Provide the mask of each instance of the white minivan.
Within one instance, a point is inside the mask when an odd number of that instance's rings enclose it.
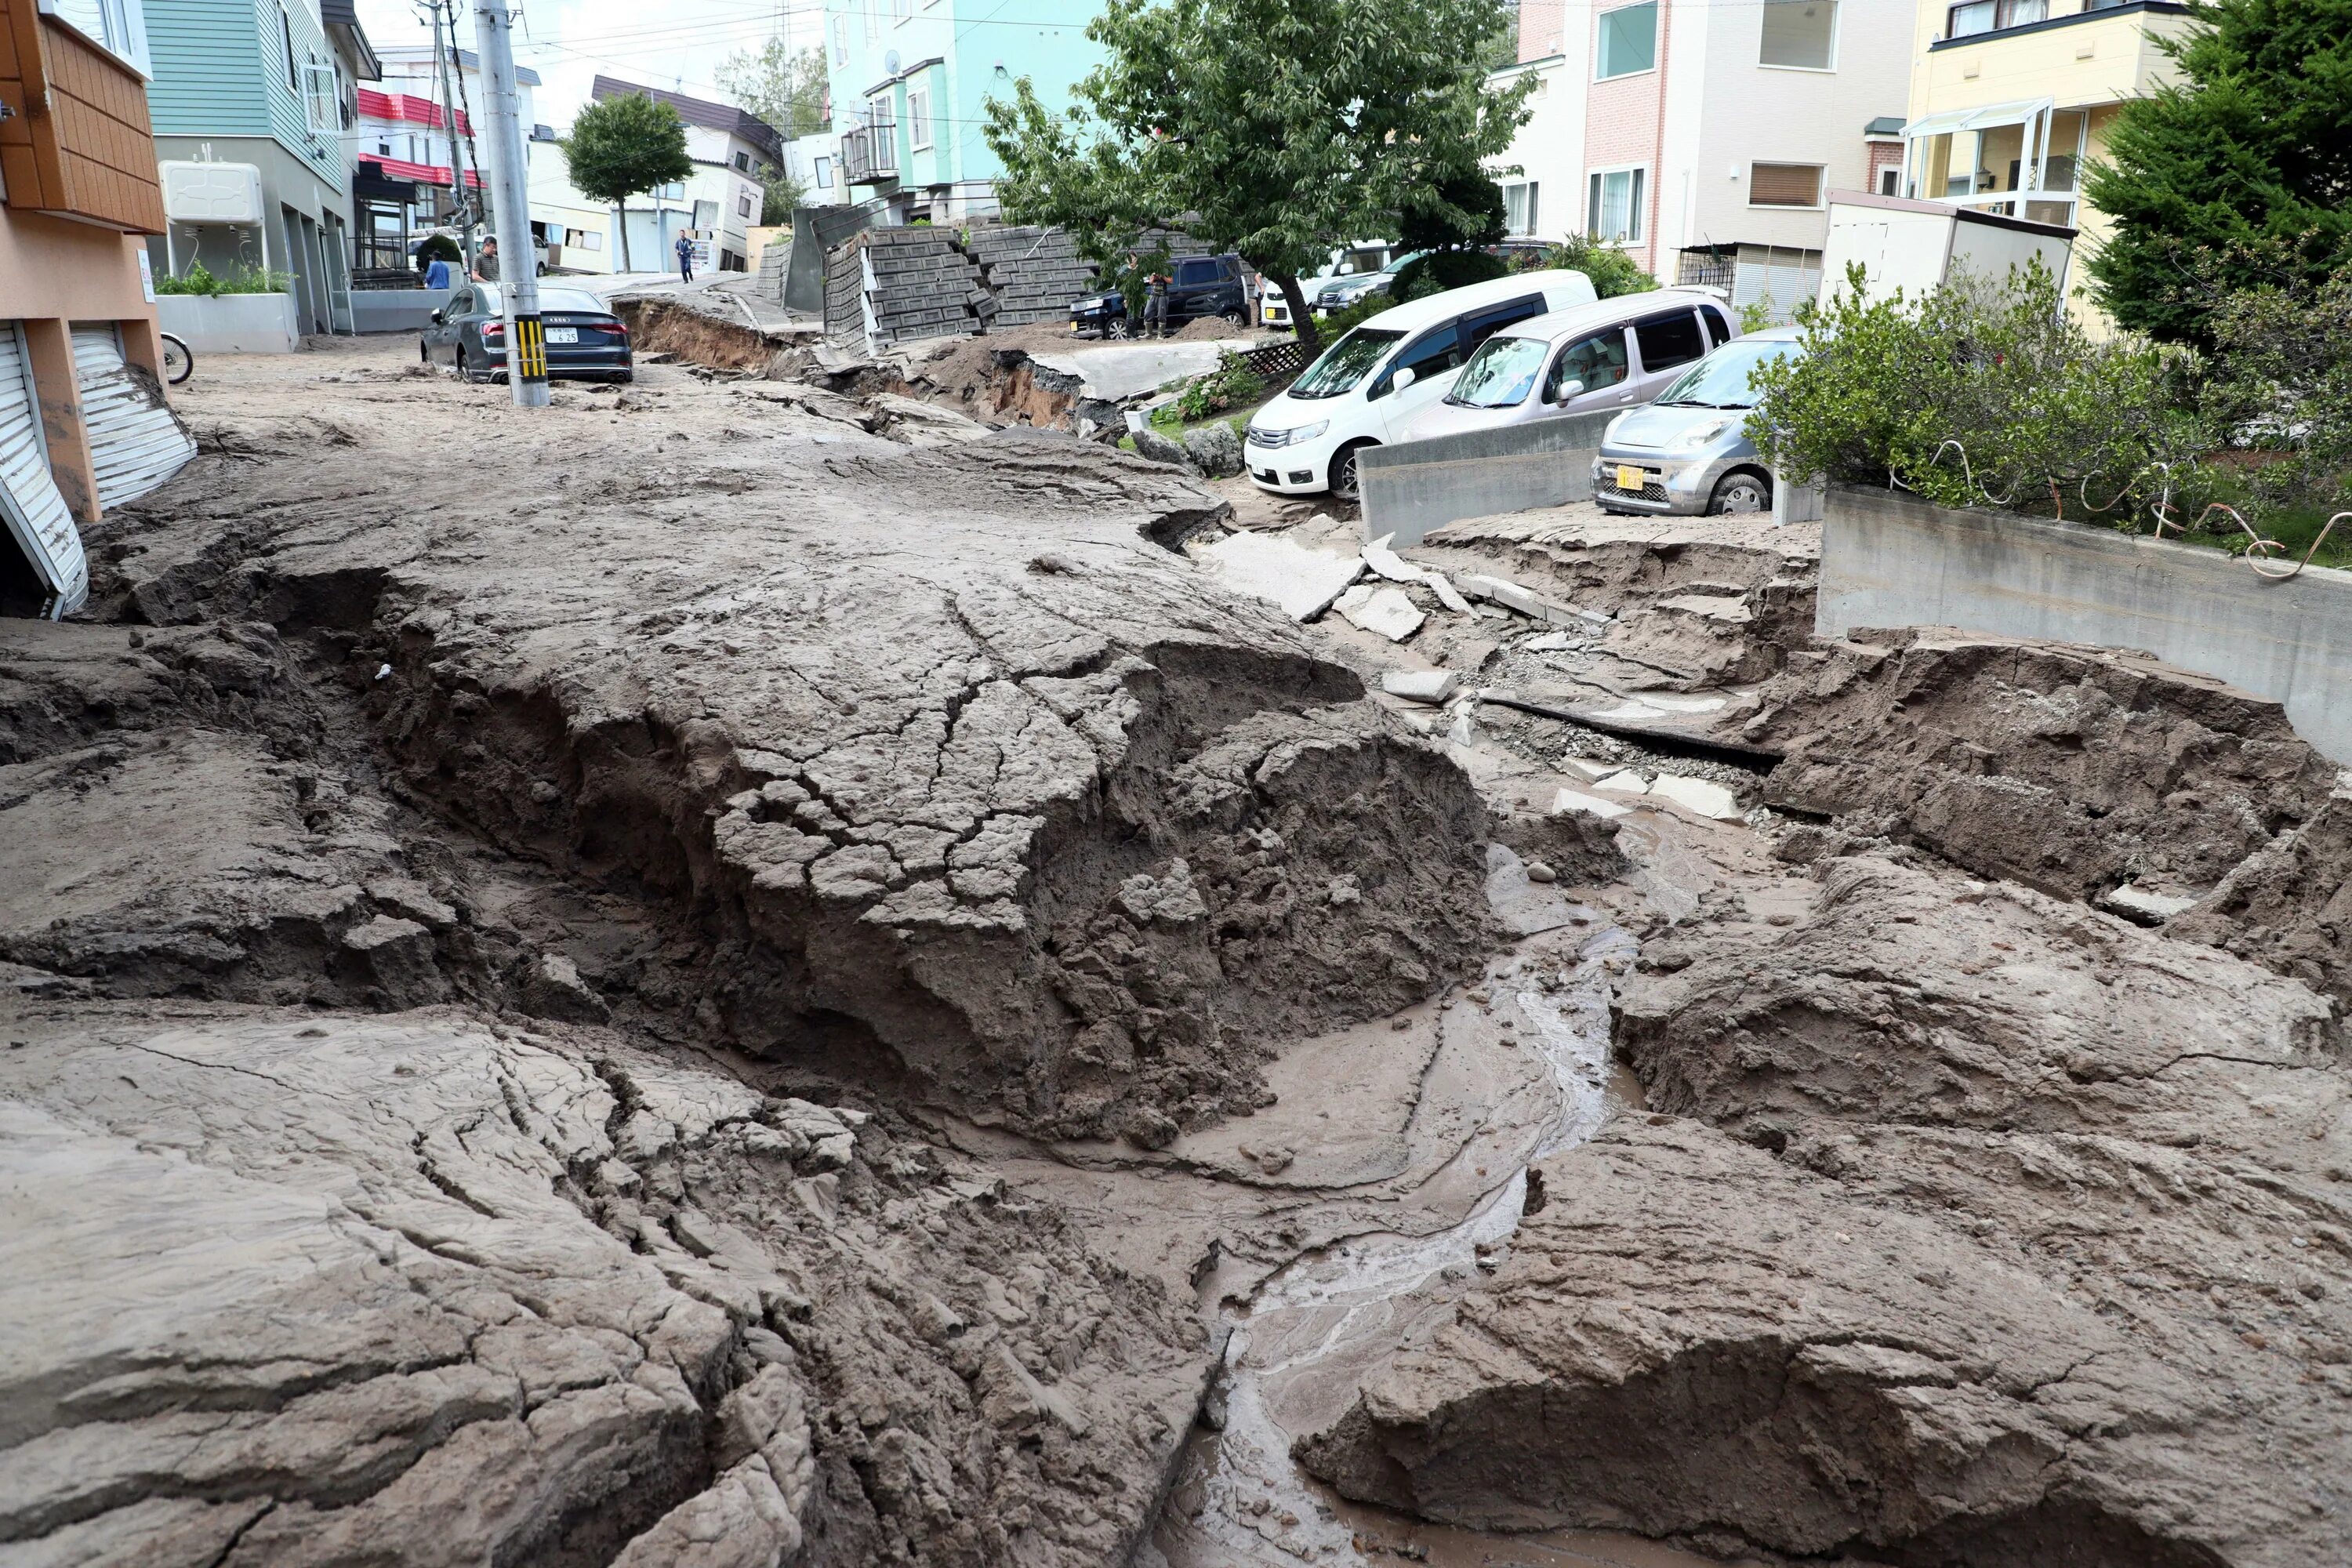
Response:
[[[1422,413],[1400,438],[1408,441],[1578,414],[1613,413],[1651,402],[1685,369],[1736,335],[1717,290],[1685,286],[1622,296],[1524,321],[1489,337],[1465,364],[1444,396]]]
[[[1260,489],[1286,495],[1329,491],[1350,500],[1357,495],[1356,459],[1361,449],[1392,441],[1448,389],[1460,367],[1494,332],[1535,316],[1596,301],[1594,287],[1583,273],[1555,268],[1491,279],[1402,304],[1371,317],[1330,345],[1284,394],[1266,403],[1249,422],[1244,452],[1252,480]]]

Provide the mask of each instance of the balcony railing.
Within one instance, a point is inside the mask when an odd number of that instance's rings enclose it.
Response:
[[[885,123],[850,129],[842,135],[842,162],[850,184],[883,183],[898,178],[894,124]]]

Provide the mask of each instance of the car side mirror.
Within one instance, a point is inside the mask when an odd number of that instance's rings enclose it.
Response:
[[[1585,381],[1572,378],[1561,384],[1555,393],[1553,401],[1563,404],[1583,394],[1587,389]]]
[[[1413,384],[1418,378],[1416,371],[1410,367],[1402,367],[1394,373],[1392,378],[1393,389],[1402,392]]]
[[[436,309],[431,311],[429,319],[433,324],[442,324],[444,321],[444,313],[442,310]]]

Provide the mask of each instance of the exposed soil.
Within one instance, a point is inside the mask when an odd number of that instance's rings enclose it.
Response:
[[[2352,1135],[2339,1016],[2347,809],[2338,773],[2263,701],[2127,654],[1927,633],[1826,644],[1811,634],[1817,531],[1727,521],[1612,522],[1585,509],[1455,524],[1387,582],[1426,618],[1402,640],[1238,596],[1185,550],[1234,523],[1222,492],[1097,444],[1010,426],[1045,410],[986,338],[919,364],[729,378],[649,365],[629,390],[560,388],[547,414],[415,370],[404,342],[207,363],[181,400],[203,453],[182,479],[97,530],[88,624],[0,623],[0,1154],[16,1207],[0,1235],[0,1543],[31,1562],[629,1564],[1602,1563],[2299,1564],[2352,1558]],[[1258,505],[1247,525],[1352,554],[1356,520]],[[1438,708],[1381,694],[1392,669],[1452,669],[1464,690]],[[1446,595],[1486,574],[1544,604],[1538,617]]]

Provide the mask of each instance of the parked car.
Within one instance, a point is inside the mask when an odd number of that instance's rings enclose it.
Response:
[[[1772,506],[1772,479],[1744,426],[1756,400],[1751,379],[1768,362],[1797,353],[1802,329],[1790,324],[1738,337],[1692,366],[1651,405],[1622,415],[1607,427],[1593,467],[1594,497],[1605,511],[1688,515],[1757,512]]]
[[[1336,282],[1351,281],[1379,274],[1397,254],[1396,246],[1384,241],[1363,241],[1331,252],[1326,264],[1316,275],[1300,280],[1301,295],[1311,310],[1320,310],[1317,303],[1323,290]],[[1293,325],[1287,300],[1278,289],[1267,284],[1261,290],[1259,318],[1265,325],[1286,329]]]
[[[1424,250],[1399,253],[1375,272],[1331,279],[1309,300],[1319,313],[1349,308],[1376,294],[1384,294],[1390,291],[1399,272],[1408,264],[1424,255]]]
[[[626,383],[633,379],[633,360],[628,328],[598,297],[583,289],[543,287],[539,291],[549,378],[605,379]],[[446,307],[432,313],[428,325],[420,331],[420,353],[425,363],[447,368],[469,381],[497,381],[507,377],[507,347],[499,285],[469,281],[457,286]]]
[[[1735,336],[1730,321],[1714,297],[1686,289],[1670,289],[1613,298],[1525,321],[1496,333],[1472,356],[1442,400],[1421,415],[1402,435],[1406,441],[1565,416],[1614,411],[1650,401],[1690,365]]]
[[[1246,428],[1244,452],[1252,480],[1261,489],[1286,495],[1330,490],[1346,500],[1357,495],[1357,460],[1361,450],[1397,439],[1416,416],[1444,395],[1463,363],[1495,332],[1534,317],[1596,301],[1591,281],[1579,271],[1549,270],[1481,282],[1399,305],[1376,314],[1335,341],[1285,392],[1264,405]]]
[[[1217,256],[1180,258],[1173,262],[1168,300],[1168,327],[1171,332],[1203,317],[1220,317],[1237,330],[1247,321],[1247,289],[1245,266],[1236,253]],[[1127,300],[1117,289],[1079,299],[1071,308],[1072,332],[1092,332],[1108,338],[1123,338],[1141,330],[1143,300]]]

